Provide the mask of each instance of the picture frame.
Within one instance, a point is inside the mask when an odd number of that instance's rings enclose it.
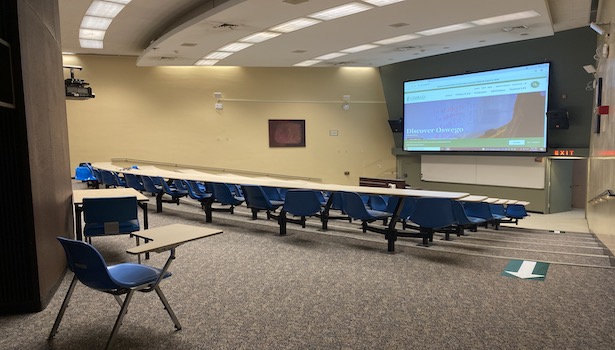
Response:
[[[269,123],[269,147],[306,147],[305,134],[305,120],[293,120],[289,119],[281,120],[272,119],[268,121]]]

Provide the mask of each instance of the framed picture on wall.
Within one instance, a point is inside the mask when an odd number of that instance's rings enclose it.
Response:
[[[269,120],[269,147],[305,147],[305,120]]]

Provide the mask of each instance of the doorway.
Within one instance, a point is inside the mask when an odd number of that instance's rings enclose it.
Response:
[[[572,159],[568,158],[550,158],[548,190],[549,202],[548,200],[549,213],[555,213],[568,211],[574,208],[584,209],[586,204],[587,182],[587,169],[588,163],[587,158],[576,158]]]

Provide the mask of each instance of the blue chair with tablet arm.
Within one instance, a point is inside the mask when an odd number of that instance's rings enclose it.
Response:
[[[171,276],[171,273],[166,271],[166,267],[162,270],[146,265],[131,263],[124,263],[108,266],[103,258],[95,248],[85,242],[57,237],[65,251],[68,266],[74,275],[49,336],[50,341],[55,337],[72,295],[78,281],[95,290],[113,295],[120,307],[120,311],[116,319],[114,326],[106,344],[106,350],[110,347],[119,330],[135,291],[146,293],[155,291],[178,331],[182,328],[180,323],[159,286],[161,281]],[[125,294],[124,301],[119,297]]]

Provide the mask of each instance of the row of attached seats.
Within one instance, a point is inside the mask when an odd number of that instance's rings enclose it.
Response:
[[[397,208],[400,198],[349,192],[337,192],[329,194],[314,190],[286,189],[253,185],[240,185],[221,183],[203,183],[187,180],[172,180],[168,182],[160,177],[153,177],[124,173],[122,177],[116,172],[93,169],[100,174],[101,182],[108,187],[131,187],[142,192],[148,192],[156,196],[157,212],[162,212],[162,202],[179,203],[179,198],[186,197],[199,201],[205,213],[206,222],[212,222],[212,211],[223,210],[233,213],[235,207],[244,203],[251,211],[252,219],[258,219],[258,212],[265,212],[267,219],[277,219],[280,226],[280,234],[286,234],[286,224],[290,222],[299,224],[305,227],[306,217],[315,216],[321,218],[324,230],[328,220],[340,218],[350,220],[360,220],[363,232],[373,231],[385,234],[389,220],[395,215],[396,219],[401,222],[403,231],[410,229],[409,233],[401,232],[400,236],[416,237],[423,238],[423,245],[433,240],[433,230],[445,233],[445,239],[449,239],[450,234],[463,235],[466,228],[476,232],[478,225],[493,225],[497,230],[501,222],[515,222],[528,215],[523,205],[514,204],[504,205],[479,202],[463,202],[433,198],[428,199],[409,197],[404,198],[402,208]],[[383,227],[368,226],[375,221],[383,221]],[[341,216],[330,215],[331,209],[341,211]],[[322,211],[329,201],[326,216]]]

